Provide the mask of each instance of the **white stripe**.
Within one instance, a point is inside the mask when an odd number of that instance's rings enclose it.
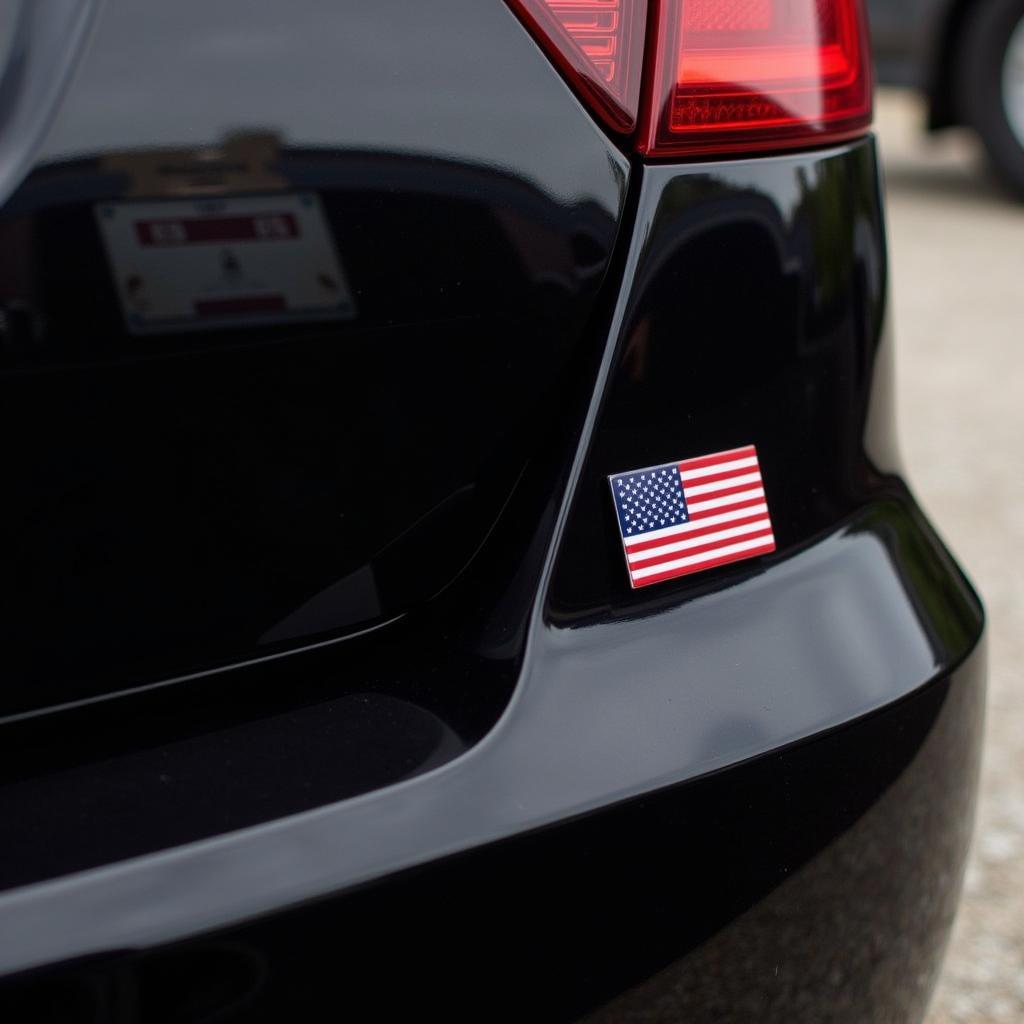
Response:
[[[767,513],[767,506],[764,502],[753,506],[721,513],[694,521],[678,525],[645,532],[634,537],[628,537],[623,540],[628,550],[630,545],[644,541],[657,540],[687,533],[695,529],[716,525],[752,515]]]
[[[737,475],[716,482],[688,486],[684,489],[687,502],[692,497],[725,489],[734,486],[753,483],[761,484],[761,473],[756,472]]]
[[[755,468],[758,464],[756,454],[746,458],[736,459],[688,470],[680,469],[680,476],[684,482],[724,472],[746,468]]]
[[[774,538],[766,537],[739,542],[697,555],[687,556],[657,565],[639,569],[631,572],[631,576],[635,580],[662,573],[678,568],[682,568],[720,559],[725,556],[772,544]]]
[[[770,520],[766,516],[754,522],[724,529],[696,537],[685,539],[639,552],[627,556],[627,560],[632,563],[693,547],[725,540],[770,528]]]
[[[765,493],[761,486],[748,490],[691,504],[687,502],[687,510],[690,515],[707,510],[724,507],[755,498],[764,497]]]

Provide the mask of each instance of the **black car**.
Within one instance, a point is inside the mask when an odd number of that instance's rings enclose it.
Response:
[[[957,903],[976,791],[985,674],[982,605],[908,490],[895,444],[887,262],[864,13],[857,1],[631,0],[182,0],[30,1],[6,24],[0,231],[0,413],[3,430],[0,583],[0,1017],[7,1023],[333,1020],[911,1022],[923,1015]]]
[[[960,124],[976,130],[996,171],[1010,188],[1024,195],[1024,0],[867,0],[878,78],[882,84],[911,87],[923,94],[927,103],[929,128],[935,130]]]

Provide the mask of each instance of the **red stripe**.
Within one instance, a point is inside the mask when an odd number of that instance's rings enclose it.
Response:
[[[746,534],[723,539],[685,549],[661,554],[629,563],[630,572],[656,564],[680,558],[693,556],[716,550],[737,543],[743,543],[763,537],[772,537],[772,530],[769,523],[764,529]]]
[[[753,445],[701,457],[685,460],[679,463],[680,472],[709,466],[743,457],[756,456],[756,451]]]
[[[772,552],[775,548],[774,539],[762,547],[751,549],[688,566],[678,568],[666,572],[645,577],[638,580],[631,579],[634,588],[638,588],[665,580],[690,574],[733,562]]]
[[[763,481],[754,482],[752,481],[745,484],[738,485],[728,488],[723,488],[720,490],[703,495],[696,495],[692,500],[694,504],[709,500],[713,500],[723,497],[744,492],[759,487],[763,487]],[[728,504],[720,507],[717,511],[728,509]],[[685,497],[685,485],[684,487],[684,499]]]
[[[658,539],[643,541],[627,547],[627,553],[631,555],[642,551],[683,540],[704,535],[725,529],[743,525],[762,519],[769,521],[768,512],[762,512],[722,523],[695,529],[675,535],[662,537]]]
[[[761,496],[744,501],[705,510],[693,513],[689,518],[691,522],[698,521],[704,518],[761,504],[766,500],[764,496]]]
[[[709,483],[714,483],[734,477],[742,475],[746,475],[756,472],[760,475],[758,466],[748,467],[730,470],[722,473],[709,475],[697,478],[688,482],[682,482],[682,487],[703,485]]]

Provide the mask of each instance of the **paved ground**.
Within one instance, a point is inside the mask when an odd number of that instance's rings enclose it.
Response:
[[[916,492],[986,598],[990,630],[990,695],[982,801],[965,895],[945,967],[927,1024],[1024,1021],[1024,554],[1024,205],[1009,201],[988,178],[973,139],[962,133],[929,141],[920,130],[922,113],[911,95],[882,94],[877,119],[886,167],[903,450]]]

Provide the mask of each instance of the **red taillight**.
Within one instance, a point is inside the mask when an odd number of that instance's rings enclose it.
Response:
[[[861,0],[651,0],[653,38],[648,41],[643,91],[635,149],[650,157],[766,150],[835,141],[861,133],[870,123],[872,88],[866,22]],[[645,26],[646,3],[635,0],[509,0],[531,26],[570,80],[617,132],[630,133],[634,124],[636,86]],[[611,66],[600,63],[608,52],[614,55]]]
[[[773,148],[834,140],[857,133],[871,122],[871,81],[865,17],[859,0],[662,0],[656,21],[657,45],[649,71],[649,100],[636,148],[649,156],[675,155]]]
[[[645,0],[508,0],[563,73],[611,129],[621,134],[630,134],[636,126],[640,89],[647,4]]]

